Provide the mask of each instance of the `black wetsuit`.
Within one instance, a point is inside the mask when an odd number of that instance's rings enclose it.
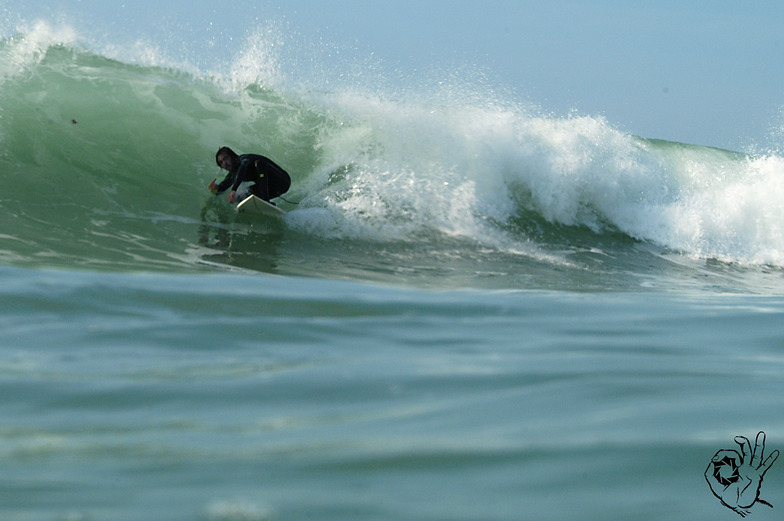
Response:
[[[290,188],[291,180],[289,174],[270,159],[256,154],[246,154],[238,156],[239,165],[237,169],[228,173],[218,186],[218,194],[230,188],[235,191],[242,182],[254,182],[250,189],[253,194],[266,201],[284,194]]]

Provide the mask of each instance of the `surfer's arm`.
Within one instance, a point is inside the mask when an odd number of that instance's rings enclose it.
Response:
[[[248,172],[249,166],[252,164],[251,159],[246,156],[243,156],[240,162],[240,166],[238,167],[234,181],[231,187],[232,191],[236,191],[242,182],[250,180],[246,178]]]
[[[213,193],[222,193],[231,186],[233,180],[230,172],[219,184],[215,185],[215,179],[211,184],[210,182],[210,188],[211,192],[214,188],[215,192]]]
[[[248,173],[249,163],[251,163],[250,159],[243,156],[232,183],[231,186],[231,191],[229,194],[228,199],[229,203],[233,204],[235,202],[236,192],[239,186],[242,182],[247,180],[246,176]]]

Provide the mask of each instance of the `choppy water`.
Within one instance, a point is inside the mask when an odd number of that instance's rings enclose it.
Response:
[[[474,90],[419,93],[308,89],[246,76],[240,60],[234,75],[123,61],[85,48],[44,24],[0,42],[0,310],[0,408],[0,518],[21,520],[496,519],[710,519],[736,516],[713,497],[702,474],[716,450],[734,447],[733,436],[768,432],[768,451],[784,447],[782,302],[784,161],[777,154],[754,155],[627,136],[599,117],[549,117]],[[205,185],[218,174],[213,152],[222,144],[272,157],[292,174],[293,188],[279,204],[289,212],[281,222],[238,217],[223,198],[210,195]],[[784,508],[780,461],[766,474],[761,496],[775,507],[755,506],[754,518],[777,519]]]

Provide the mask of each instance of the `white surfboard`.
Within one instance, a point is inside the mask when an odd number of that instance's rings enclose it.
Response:
[[[272,204],[269,203],[254,195],[251,195],[239,203],[236,208],[238,212],[243,213],[280,217],[284,216],[286,212]]]

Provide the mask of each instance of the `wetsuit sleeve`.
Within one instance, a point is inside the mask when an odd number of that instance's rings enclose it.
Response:
[[[221,193],[223,192],[231,186],[233,179],[232,174],[228,173],[224,179],[218,184],[217,189],[217,193]]]
[[[232,188],[233,191],[236,191],[240,184],[244,181],[250,180],[249,177],[250,172],[249,169],[254,168],[252,165],[252,158],[245,157],[241,159],[240,165],[237,170],[236,176],[233,183]]]

